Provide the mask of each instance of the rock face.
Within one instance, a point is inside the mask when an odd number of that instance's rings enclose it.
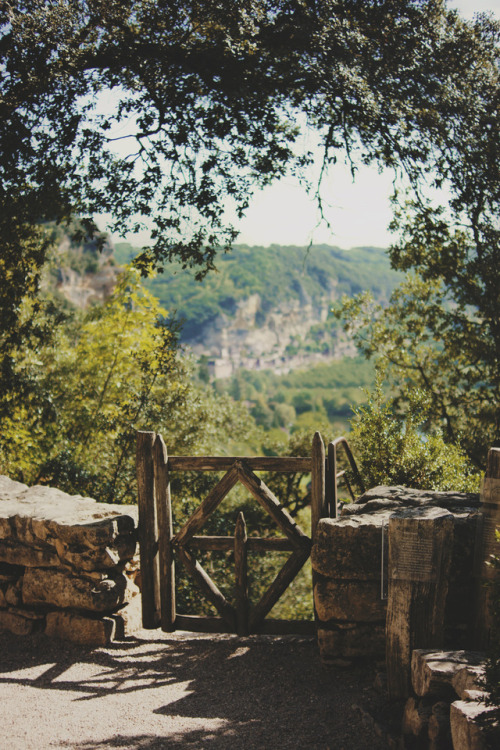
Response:
[[[137,509],[133,506],[116,506],[98,503],[89,498],[68,495],[56,489],[42,486],[29,487],[0,475],[0,627],[21,634],[44,628],[46,633],[88,644],[100,645],[112,638],[117,627],[129,631],[140,625],[140,610],[137,606],[139,588],[133,583],[137,567],[136,548]],[[131,609],[121,619],[119,613]]]
[[[454,523],[454,540],[445,616],[446,636],[449,646],[463,645],[471,627],[471,604],[473,593],[473,559],[479,496],[468,493],[428,492],[397,487],[376,487],[366,492],[356,502],[344,507],[340,519],[320,519],[311,555],[314,577],[314,596],[320,652],[324,660],[362,656],[385,657],[385,634],[388,544],[387,533],[389,518],[397,509],[433,506],[444,508],[452,514]]]
[[[231,316],[221,312],[206,325],[198,328],[196,337],[186,342],[196,355],[209,357],[209,368],[213,377],[228,377],[240,368],[253,369],[271,369],[278,374],[328,360],[354,355],[356,350],[351,340],[340,329],[333,340],[329,340],[328,345],[331,350],[329,355],[320,352],[291,355],[287,348],[297,340],[306,339],[312,327],[326,320],[331,303],[338,297],[333,285],[331,290],[319,299],[290,300],[264,313],[260,294],[254,294],[236,303]]]

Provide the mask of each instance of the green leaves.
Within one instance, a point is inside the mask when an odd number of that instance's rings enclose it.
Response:
[[[44,337],[24,339],[22,348],[11,347],[8,353],[11,370],[11,380],[2,377],[2,443],[0,447],[0,470],[31,484],[38,482],[55,485],[69,492],[88,494],[106,502],[135,502],[135,433],[137,429],[152,429],[164,433],[170,452],[184,453],[194,450],[224,451],[228,443],[226,430],[244,439],[249,428],[247,415],[227,398],[219,397],[192,383],[191,364],[179,355],[177,348],[177,324],[142,285],[137,270],[129,269],[121,276],[113,293],[104,304],[91,307],[84,313],[60,315],[58,305],[47,300],[39,308],[29,299],[25,300],[22,317],[33,318],[38,330],[49,329]]]
[[[407,400],[403,414],[398,411],[394,399],[388,399],[383,392],[380,377],[367,405],[354,408],[355,416],[351,422],[352,430],[348,438],[353,447],[361,473],[367,486],[396,485],[431,490],[477,491],[480,477],[474,473],[463,452],[458,447],[445,442],[440,432],[428,429],[432,408],[431,398],[424,392],[413,388],[406,394]]]
[[[85,0],[75,5],[31,0],[9,3],[0,46],[0,64],[4,73],[0,85],[0,211],[15,226],[49,220],[68,221],[73,212],[90,217],[103,212],[111,215],[111,230],[124,232],[153,225],[154,239],[139,261],[139,267],[179,259],[184,266],[195,267],[200,277],[213,266],[218,247],[228,247],[236,236],[225,211],[230,197],[237,215],[244,215],[252,191],[291,170],[302,171],[312,156],[297,149],[300,120],[318,129],[323,140],[325,165],[335,161],[338,151],[346,148],[354,168],[357,161],[381,163],[406,172],[416,190],[424,177],[450,186],[457,218],[474,198],[478,209],[492,212],[498,196],[497,25],[486,17],[468,25],[438,0],[352,3],[321,0],[312,5],[296,0],[277,3],[264,0],[155,3],[144,0],[98,2]]]

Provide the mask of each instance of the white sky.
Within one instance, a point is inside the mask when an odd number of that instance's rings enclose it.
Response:
[[[376,168],[360,167],[353,182],[349,169],[346,165],[338,164],[331,171],[329,178],[324,184],[323,195],[330,206],[325,213],[331,226],[318,225],[318,213],[314,199],[310,199],[297,180],[287,178],[255,195],[244,219],[234,224],[241,231],[237,242],[253,245],[287,244],[305,245],[310,242],[331,244],[346,248],[365,245],[387,247],[392,240],[387,228],[391,218],[389,198],[392,191],[393,172],[379,174]],[[492,11],[500,18],[500,0],[449,0],[449,6],[456,8],[466,17],[471,17],[477,12]]]

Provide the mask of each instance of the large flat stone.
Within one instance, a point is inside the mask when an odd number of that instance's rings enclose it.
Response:
[[[358,515],[336,519],[321,519],[318,525],[316,539],[311,552],[312,569],[321,574],[334,579],[380,581],[381,575],[382,543],[382,526],[386,529],[392,510],[387,510],[364,515]],[[385,533],[385,559],[387,559],[387,537]]]
[[[17,635],[27,635],[33,632],[36,624],[36,620],[32,618],[26,617],[8,610],[0,610],[0,631],[5,630],[9,631]]]
[[[349,515],[364,514],[392,508],[434,506],[460,512],[461,510],[478,508],[480,503],[480,497],[478,493],[421,490],[408,488],[401,486],[377,486],[366,491],[354,502],[345,505],[342,510],[342,515]]]
[[[477,682],[484,669],[484,654],[470,651],[447,651],[427,649],[415,649],[412,653],[411,669],[413,689],[418,696],[433,695],[437,697],[454,697],[461,694],[463,690],[470,688],[477,687]]]
[[[493,725],[492,718],[495,708],[487,707],[484,703],[459,700],[452,703],[450,709],[450,715],[451,733],[454,750],[487,750],[487,748],[500,747],[500,731],[498,725]]]
[[[137,507],[103,504],[82,496],[72,496],[53,488],[42,486],[28,487],[0,475],[0,538],[3,542],[0,547],[0,560],[31,566],[49,566],[62,563],[77,569],[87,570],[113,568],[118,562],[131,560],[136,551]],[[14,560],[11,550],[16,545],[21,545],[22,559]],[[31,554],[25,551],[28,547],[36,551]]]
[[[23,579],[22,596],[23,604],[56,606],[65,609],[75,609],[96,612],[111,612],[126,603],[131,597],[137,593],[137,588],[125,575],[117,573],[91,577],[78,577],[66,571],[50,569],[34,569],[28,568]]]
[[[60,560],[55,550],[48,547],[43,548],[31,547],[26,544],[0,542],[0,561],[8,564],[29,567],[56,567],[60,566]]]
[[[316,581],[314,588],[314,602],[318,618],[324,622],[331,620],[362,622],[385,622],[387,603],[381,599],[380,585],[379,581],[346,581],[329,579]]]

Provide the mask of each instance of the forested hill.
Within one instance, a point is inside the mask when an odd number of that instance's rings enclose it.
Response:
[[[206,337],[208,330],[232,323],[241,327],[264,326],[275,312],[292,315],[294,311],[300,311],[313,322],[324,322],[329,305],[344,294],[351,296],[363,290],[371,290],[377,299],[386,300],[400,277],[390,267],[388,259],[383,249],[368,247],[347,250],[325,245],[314,246],[309,249],[295,246],[250,247],[239,244],[230,254],[218,256],[216,272],[210,272],[202,283],[197,282],[189,271],[183,271],[177,266],[167,266],[163,273],[147,284],[169,311],[175,310],[184,323],[182,337],[185,342],[195,343]],[[118,263],[127,262],[138,252],[127,243],[118,243],[113,252]]]

